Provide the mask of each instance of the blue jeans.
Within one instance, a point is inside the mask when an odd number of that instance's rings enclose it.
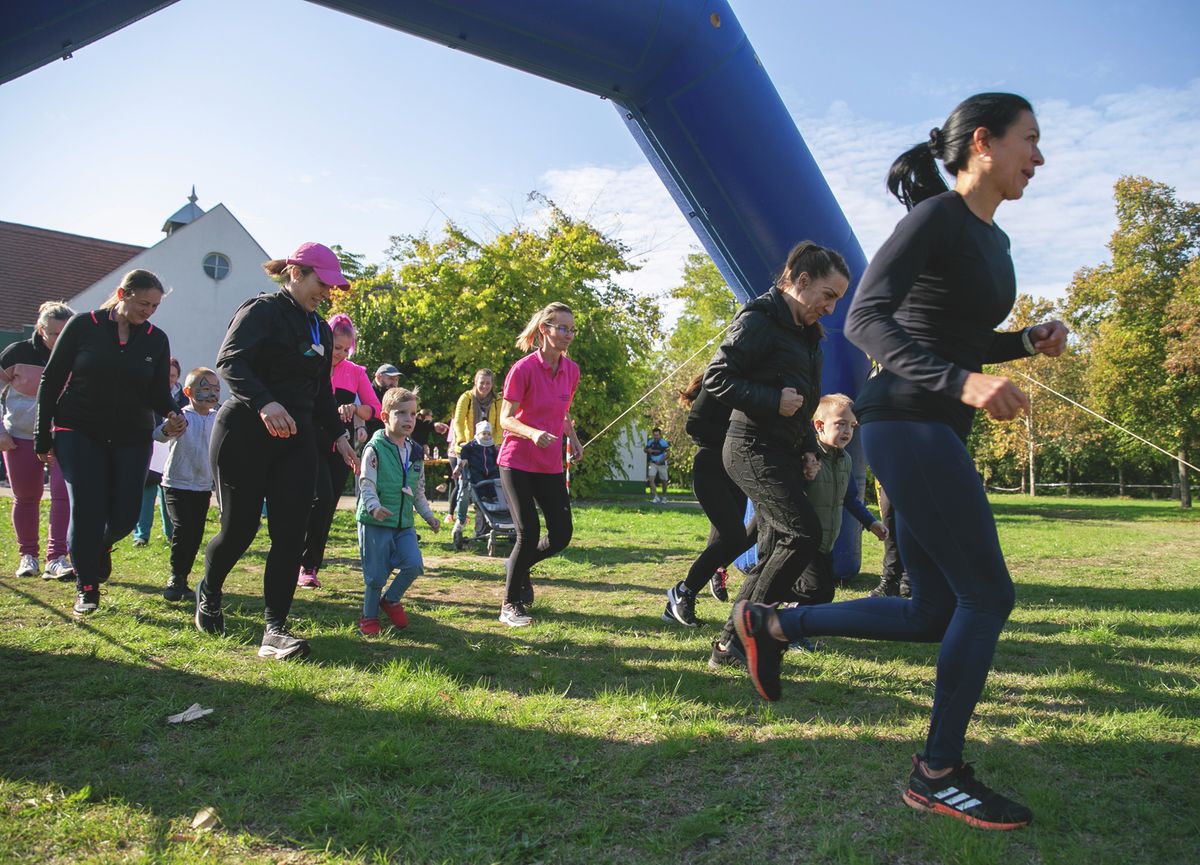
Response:
[[[864,424],[862,432],[867,459],[895,507],[900,554],[911,580],[912,598],[874,597],[780,611],[779,620],[788,639],[827,635],[898,641],[941,642],[930,727],[923,756],[932,769],[948,768],[961,762],[966,729],[985,684],[1000,632],[1015,602],[1014,587],[1003,558],[991,509],[981,480],[966,447],[949,426],[941,423],[908,421],[877,421]]]
[[[164,537],[170,541],[172,534],[173,526],[167,513],[161,485],[144,487],[139,518],[133,533],[134,539],[148,542],[152,531],[156,498],[159,504],[159,512],[162,523]]]
[[[396,571],[395,579],[383,594],[389,603],[398,603],[417,576],[423,574],[423,561],[419,548],[415,527],[402,529],[358,524],[358,529],[360,553],[365,583],[363,613],[363,618],[378,618],[381,592],[392,572]]]

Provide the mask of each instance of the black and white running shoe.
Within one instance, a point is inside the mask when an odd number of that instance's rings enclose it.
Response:
[[[662,617],[665,621],[672,621],[687,627],[697,627],[699,623],[695,615],[695,595],[687,590],[683,583],[679,583],[666,592],[667,601],[665,610]]]
[[[96,611],[99,607],[100,593],[98,587],[93,584],[87,584],[79,587],[73,609],[75,613],[82,615],[88,614]]]
[[[725,603],[729,600],[728,588],[727,587],[728,576],[726,568],[722,567],[716,569],[709,582],[710,590],[714,598]]]
[[[206,583],[203,579],[197,585],[195,591],[196,607],[194,621],[198,630],[206,633],[224,636],[225,632],[223,613],[221,607],[221,593],[207,590]]]
[[[1030,809],[992,790],[974,777],[974,767],[968,763],[959,764],[953,771],[939,778],[929,778],[921,770],[919,758],[914,754],[912,771],[903,797],[904,803],[916,809],[942,814],[962,821],[974,827],[993,830],[1011,830],[1028,826],[1034,817]]]
[[[276,625],[268,625],[264,633],[258,656],[275,660],[286,660],[290,659],[301,660],[308,657],[310,653],[310,647],[307,641],[291,634],[286,626]]]

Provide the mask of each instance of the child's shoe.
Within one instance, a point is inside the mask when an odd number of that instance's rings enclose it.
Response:
[[[317,577],[317,571],[315,568],[311,569],[302,567],[299,573],[297,583],[298,587],[313,588],[319,588],[321,584]]]
[[[408,619],[406,613],[402,604],[398,602],[392,603],[384,598],[380,600],[380,608],[387,616],[396,629],[405,629],[408,625]]]
[[[378,618],[361,618],[359,624],[359,631],[362,636],[369,637],[380,635],[381,630],[380,622]]]

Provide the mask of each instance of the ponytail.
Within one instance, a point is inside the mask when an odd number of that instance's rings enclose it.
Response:
[[[952,176],[968,165],[975,131],[984,127],[992,136],[1002,136],[1023,111],[1034,111],[1029,102],[1021,96],[1007,93],[982,93],[970,97],[956,106],[942,126],[931,129],[928,140],[912,147],[895,160],[889,170],[886,184],[888,191],[910,210],[923,200],[947,191],[948,187],[936,164],[940,160]]]
[[[165,294],[165,289],[157,275],[145,269],[134,269],[125,274],[116,290],[101,305],[100,309],[113,309],[122,299],[123,294],[137,293],[147,290],[155,290]]]
[[[811,241],[805,240],[795,245],[789,253],[784,267],[776,280],[776,286],[781,289],[787,284],[794,283],[801,273],[807,273],[812,280],[828,276],[835,270],[849,281],[850,271],[843,257],[837,251],[823,247]]]

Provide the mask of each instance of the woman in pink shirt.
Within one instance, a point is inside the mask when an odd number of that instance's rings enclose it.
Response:
[[[515,343],[522,351],[537,349],[512,365],[504,384],[499,422],[505,433],[498,460],[501,481],[517,531],[516,542],[507,563],[506,595],[498,621],[513,627],[529,625],[532,621],[527,608],[534,602],[530,573],[531,566],[567,548],[573,529],[569,496],[565,482],[562,445],[565,439],[572,461],[581,460],[582,449],[568,414],[580,376],[579,366],[565,355],[576,333],[572,309],[556,301],[534,314]],[[537,507],[546,519],[546,536],[541,538]]]
[[[354,323],[348,315],[337,313],[329,321],[333,339],[331,378],[334,400],[347,433],[354,439],[354,417],[364,421],[380,417],[380,402],[365,368],[349,360],[356,348],[357,334]],[[318,473],[316,492],[309,518],[303,557],[297,581],[298,586],[313,588],[321,586],[317,574],[322,565],[333,516],[351,470],[330,441],[319,442],[322,458]]]

